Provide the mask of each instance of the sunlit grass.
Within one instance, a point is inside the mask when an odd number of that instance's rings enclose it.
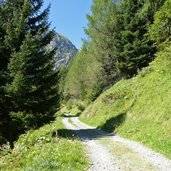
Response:
[[[34,131],[30,131],[26,134],[21,136],[17,142],[15,143],[15,147],[11,154],[5,155],[3,157],[1,153],[0,166],[0,170],[5,171],[24,171],[22,170],[29,171],[54,171],[58,170],[63,171],[69,171],[73,170],[75,171],[86,170],[88,163],[86,156],[84,152],[84,148],[82,144],[76,139],[63,138],[58,136],[58,130],[66,128],[60,123],[61,118],[58,118],[54,123],[46,125],[39,129]]]
[[[131,79],[127,80],[122,80],[105,92],[92,104],[84,111],[80,118],[82,120],[89,124],[94,126],[103,128],[107,130],[111,130],[111,120],[115,126],[116,122],[117,115],[125,114],[126,115],[125,119],[120,121],[116,126],[117,127],[113,126],[113,131],[127,138],[139,141],[157,151],[171,158],[171,95],[171,50],[168,49],[164,52],[160,52],[158,56],[154,62],[148,67],[144,69],[135,77]]]

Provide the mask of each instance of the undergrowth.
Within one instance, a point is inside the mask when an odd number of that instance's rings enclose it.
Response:
[[[58,135],[58,130],[65,128],[61,123],[61,118],[59,118],[54,122],[44,126],[37,130],[33,130],[21,136],[15,144],[15,147],[11,152],[7,145],[3,147],[0,152],[0,170],[5,171],[44,171],[57,171],[55,170],[64,171],[73,171],[86,170],[88,163],[84,151],[82,144],[77,139],[71,138],[63,138]],[[70,137],[72,136],[67,136]]]

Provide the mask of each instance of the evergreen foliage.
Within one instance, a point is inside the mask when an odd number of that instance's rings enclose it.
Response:
[[[171,31],[171,2],[170,0],[166,0],[163,6],[155,13],[154,18],[154,23],[150,26],[149,33],[151,39],[156,42],[156,43],[159,47],[163,49],[165,47],[170,45]]]
[[[64,97],[73,99],[76,98],[88,102],[95,100],[101,92],[109,87],[117,81],[119,77],[117,68],[115,66],[116,59],[114,53],[116,48],[116,44],[118,36],[119,27],[118,22],[117,11],[118,9],[115,3],[111,0],[105,0],[101,1],[97,0],[93,0],[93,5],[91,9],[92,13],[91,15],[87,15],[88,21],[88,27],[84,30],[89,37],[88,41],[84,41],[83,45],[80,51],[70,66],[66,79],[64,87]]]
[[[91,8],[91,14],[87,15],[88,23],[85,33],[88,35],[88,39],[89,45],[86,49],[86,53],[83,53],[84,45],[74,61],[69,68],[64,85],[64,97],[70,97],[83,100],[84,101],[92,101],[96,99],[99,94],[122,78],[130,78],[136,75],[142,68],[147,66],[154,58],[157,51],[156,46],[156,40],[152,36],[154,37],[154,33],[149,33],[149,29],[154,21],[153,27],[155,27],[154,14],[159,11],[161,6],[164,4],[165,0],[156,1],[158,0],[124,0],[120,1],[106,0],[93,0],[93,4]],[[98,64],[98,69],[93,70],[91,67],[94,62]],[[92,81],[93,76],[97,77]],[[87,79],[89,79],[89,84],[87,84]]]
[[[47,8],[41,12],[41,8],[43,4],[43,0],[38,0],[34,1],[30,0],[6,0],[1,9],[2,11],[0,19],[3,22],[1,30],[2,38],[0,51],[3,64],[0,69],[3,74],[1,77],[2,81],[1,90],[1,103],[2,109],[0,112],[2,116],[3,113],[2,128],[2,134],[10,143],[13,148],[13,142],[17,137],[21,133],[27,128],[39,126],[52,119],[54,114],[58,107],[58,72],[54,70],[54,59],[55,49],[49,50],[48,46],[55,34],[53,30],[49,30],[48,14],[50,7]]]
[[[98,81],[98,75],[97,75],[100,70],[100,65],[97,59],[92,55],[94,54],[93,52],[94,48],[92,47],[95,45],[89,43],[85,41],[82,48],[78,54],[76,56],[72,62],[69,68],[68,67],[68,72],[65,79],[63,91],[64,100],[66,101],[70,99],[75,99],[75,98],[83,100],[85,99],[89,102],[92,97],[93,89]],[[89,48],[89,52],[88,50]]]
[[[115,65],[117,62],[116,56],[114,54],[115,49],[116,51],[116,47],[118,36],[118,32],[120,28],[120,26],[118,20],[118,10],[116,4],[111,0],[104,0],[100,1],[98,0],[94,0],[91,9],[92,13],[91,15],[87,15],[88,23],[88,27],[89,28],[85,29],[86,34],[90,37],[91,41],[93,41],[95,50],[94,56],[97,56],[97,58],[101,64],[102,70],[102,78],[98,78],[102,81],[101,89],[103,89],[110,86],[115,82],[118,80],[118,74],[117,69]]]
[[[0,18],[0,127],[3,128],[2,125],[3,127],[4,120],[4,116],[5,106],[4,108],[5,101],[5,97],[4,86],[6,82],[6,78],[5,80],[7,73],[6,75],[6,71],[5,69],[7,65],[6,52],[5,54],[4,45],[4,41],[5,31],[3,27],[3,21],[4,23],[3,17],[4,13],[2,13],[2,4],[0,4],[0,15],[1,13]],[[2,128],[0,131],[0,143],[4,143],[5,140],[2,135]]]
[[[120,41],[120,47],[118,55],[119,66],[118,66],[122,76],[127,77],[131,77],[135,75],[141,68],[147,66],[150,61],[154,58],[155,48],[152,46],[153,42],[148,38],[146,34],[147,32],[147,26],[150,24],[152,16],[148,17],[148,12],[143,12],[143,15],[141,12],[144,2],[128,0],[123,0],[121,4],[121,12],[120,16],[123,22],[122,23],[122,27]]]

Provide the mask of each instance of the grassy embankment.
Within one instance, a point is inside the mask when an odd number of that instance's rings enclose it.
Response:
[[[75,170],[73,171],[85,170],[87,169],[88,163],[87,159],[84,152],[84,148],[80,142],[80,141],[71,136],[70,132],[65,130],[64,126],[61,123],[61,118],[59,118],[54,122],[44,126],[37,130],[31,131],[21,136],[15,144],[15,148],[9,154],[8,149],[0,150],[0,170],[5,171],[24,171],[22,170],[29,171],[54,171],[58,170],[63,171],[68,171]]]
[[[96,126],[109,131],[113,131],[127,138],[135,140],[140,142],[165,155],[171,159],[171,48],[169,48],[163,52],[158,53],[156,59],[151,63],[149,67],[145,68],[135,77],[131,79],[127,80],[122,80],[105,92],[93,103],[83,112],[81,116],[81,120],[91,125]]]

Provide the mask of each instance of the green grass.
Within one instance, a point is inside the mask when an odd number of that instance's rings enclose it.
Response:
[[[56,171],[56,170],[63,171],[75,171],[86,170],[88,166],[88,162],[86,156],[84,152],[84,148],[80,141],[74,138],[63,138],[58,135],[58,131],[66,129],[64,127],[61,123],[61,118],[59,118],[54,122],[44,126],[37,130],[31,131],[21,136],[15,144],[15,148],[10,152],[12,153],[7,153],[8,149],[1,150],[0,157],[0,170],[5,171],[12,171],[10,170],[17,171]],[[67,130],[65,133],[64,130],[61,136],[66,137],[69,133]]]
[[[127,80],[122,80],[105,92],[82,113],[80,119],[87,123],[104,129],[109,131],[113,131],[127,138],[135,140],[140,142],[165,155],[171,159],[171,47],[162,52],[158,53],[156,59],[151,63],[149,67],[145,68],[135,77],[131,79]]]

